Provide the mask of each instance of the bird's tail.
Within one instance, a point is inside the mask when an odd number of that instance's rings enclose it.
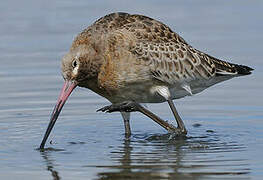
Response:
[[[216,69],[216,73],[218,76],[233,75],[247,75],[251,74],[254,69],[250,67],[244,65],[240,65],[232,63],[227,62],[210,56],[210,57],[215,65]]]
[[[241,75],[248,75],[252,73],[251,71],[255,70],[254,69],[250,67],[243,65],[233,64],[236,69],[238,74]]]

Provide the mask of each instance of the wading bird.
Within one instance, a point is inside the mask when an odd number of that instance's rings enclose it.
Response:
[[[109,112],[120,111],[124,121],[125,133],[127,137],[131,134],[129,121],[130,117],[130,112],[137,111],[144,114],[159,124],[168,131],[180,134],[188,134],[185,126],[176,109],[172,100],[198,93],[215,84],[236,77],[251,74],[252,68],[242,65],[235,64],[220,60],[196,49],[191,46],[181,37],[164,24],[151,18],[141,15],[132,15],[125,13],[112,13],[101,18],[78,35],[73,42],[69,52],[62,58],[62,74],[65,81],[56,105],[51,116],[50,122],[43,139],[40,148],[43,149],[46,141],[68,97],[76,86],[85,87],[104,97],[113,104],[102,108],[97,111]],[[147,109],[138,103],[159,103],[167,101],[177,122],[178,128],[172,125],[163,120]]]

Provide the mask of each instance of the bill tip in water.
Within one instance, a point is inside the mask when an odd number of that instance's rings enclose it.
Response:
[[[46,148],[42,147],[44,148],[39,147],[39,148],[34,149],[41,152],[54,151],[66,151],[63,149],[54,148],[50,147]]]

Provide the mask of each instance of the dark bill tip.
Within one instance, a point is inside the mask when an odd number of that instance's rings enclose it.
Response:
[[[50,121],[48,125],[47,129],[44,136],[39,148],[42,149],[44,149],[45,144],[55,124],[56,120],[57,120],[60,113],[66,101],[70,95],[71,93],[77,85],[72,81],[70,81],[66,80],[64,84],[58,99],[56,106],[55,106],[53,111],[51,115]]]

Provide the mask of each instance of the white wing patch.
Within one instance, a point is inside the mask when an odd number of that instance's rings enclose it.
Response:
[[[222,71],[223,70],[218,70],[217,69],[216,74],[225,75],[236,75],[239,73],[237,71],[233,73],[232,72]]]
[[[191,96],[193,95],[192,92],[191,87],[187,84],[182,84],[181,87],[187,91]]]
[[[164,86],[155,86],[151,88],[151,90],[152,94],[156,93],[156,92],[167,100],[171,97],[170,91],[169,91],[168,87]]]

